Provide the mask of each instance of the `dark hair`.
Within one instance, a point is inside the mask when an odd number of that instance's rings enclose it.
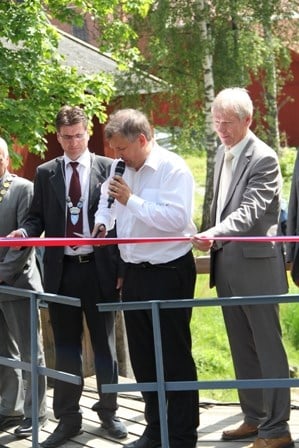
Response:
[[[57,131],[59,131],[62,126],[69,126],[74,125],[80,123],[82,123],[85,129],[87,129],[88,125],[88,119],[84,112],[80,107],[76,106],[72,107],[73,106],[64,105],[59,111],[56,117],[56,121],[55,123]]]
[[[152,138],[152,131],[151,126],[145,114],[137,110],[133,109],[122,109],[110,115],[107,125],[105,127],[105,136],[108,140],[112,138],[114,134],[120,134],[126,138],[131,141],[135,140],[140,134],[144,134],[147,140],[150,141]]]

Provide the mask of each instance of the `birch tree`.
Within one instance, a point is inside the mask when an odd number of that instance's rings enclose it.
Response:
[[[42,157],[47,148],[46,134],[55,132],[53,124],[57,111],[62,104],[83,105],[89,118],[97,116],[100,122],[104,122],[106,118],[106,106],[110,101],[115,90],[115,81],[113,75],[102,72],[92,75],[79,73],[76,68],[67,66],[63,57],[58,50],[59,34],[50,21],[54,19],[80,26],[84,21],[85,15],[89,14],[96,21],[103,24],[101,36],[103,42],[108,41],[118,55],[122,70],[132,59],[132,55],[138,55],[138,49],[133,46],[127,48],[127,40],[136,34],[125,21],[111,21],[116,10],[132,15],[142,15],[146,13],[148,0],[125,0],[121,2],[114,0],[75,0],[71,2],[64,0],[10,0],[0,2],[0,135],[10,143],[16,143],[20,146],[26,146],[28,150]],[[16,153],[11,153],[15,168],[22,163]]]
[[[204,199],[202,219],[201,228],[204,229],[208,228],[210,224],[209,211],[213,193],[213,180],[214,158],[217,145],[216,137],[213,128],[211,110],[211,106],[215,96],[214,78],[213,69],[213,58],[211,50],[212,46],[212,39],[209,22],[209,6],[206,0],[198,0],[198,12],[195,18],[198,22],[201,35],[201,40],[204,45],[205,51],[202,62],[203,68],[204,96],[204,106],[205,126],[204,126],[206,141],[207,160],[206,165],[206,177],[205,188],[206,193]]]
[[[176,143],[184,152],[188,150],[207,151],[207,169],[206,192],[202,217],[202,229],[208,226],[208,209],[212,194],[213,160],[215,149],[211,128],[210,105],[214,95],[213,91],[217,92],[223,88],[237,85],[243,87],[249,86],[254,78],[261,84],[264,94],[260,105],[256,105],[258,125],[257,129],[260,136],[277,150],[279,146],[278,124],[279,90],[283,81],[283,69],[287,68],[289,51],[286,44],[288,35],[280,25],[287,18],[289,28],[292,12],[298,11],[298,1],[266,0],[262,2],[255,0],[175,0],[156,0],[146,21],[134,25],[138,34],[146,37],[147,44],[143,50],[144,59],[139,68],[149,71],[167,81],[170,87],[165,94],[165,99],[171,107],[172,124],[181,127],[180,139]],[[280,17],[279,26],[274,26],[273,17]],[[262,112],[258,113],[258,106],[262,106]]]

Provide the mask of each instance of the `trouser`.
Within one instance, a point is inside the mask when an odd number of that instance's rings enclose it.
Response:
[[[28,298],[24,299],[7,301],[0,301],[0,356],[8,357],[21,361],[31,363],[30,302]],[[27,418],[32,418],[32,392],[31,373],[2,365],[0,365],[0,414],[12,416],[23,415]],[[38,379],[38,391],[39,413],[41,417],[46,415],[47,408],[46,401],[46,380],[45,376],[40,375]],[[37,361],[39,366],[45,366],[44,356],[40,331],[38,331],[37,340]]]
[[[56,369],[77,375],[81,377],[81,384],[77,385],[57,380],[55,381],[53,406],[55,417],[59,419],[70,420],[73,425],[80,424],[82,419],[79,403],[83,388],[82,350],[83,316],[84,312],[89,330],[91,342],[94,353],[95,370],[100,401],[97,405],[97,410],[101,419],[109,418],[114,415],[117,408],[117,393],[103,394],[101,390],[101,384],[118,383],[118,368],[115,345],[115,336],[114,313],[110,312],[104,313],[98,311],[97,305],[101,300],[101,295],[98,276],[94,259],[86,263],[77,263],[65,260],[62,281],[59,294],[74,297],[81,298],[81,307],[57,304],[53,303],[49,304],[50,317],[54,335],[56,358]]]
[[[180,299],[192,298],[194,293],[195,275],[195,268],[192,254],[188,253],[187,255],[169,263],[157,265],[149,265],[149,263],[142,263],[138,265],[130,264],[126,265],[123,288],[123,301],[134,301]],[[161,310],[160,315],[162,346],[165,381],[197,381],[196,369],[191,352],[191,337],[190,330],[191,308],[186,309],[177,309]],[[125,311],[125,316],[131,362],[137,382],[155,382],[157,378],[151,312],[147,310]],[[199,423],[199,414],[198,391],[172,391],[167,393],[167,415],[169,435],[171,448],[195,448],[197,439],[197,427]],[[160,440],[160,423],[157,393],[149,392],[143,392],[145,404],[145,416],[147,423],[145,433],[150,439]]]
[[[224,306],[222,309],[231,350],[234,367],[237,379],[289,378],[289,370],[287,358],[283,345],[280,326],[278,305],[272,304],[261,304],[257,305],[233,306]],[[290,414],[290,391],[287,387],[279,389],[242,389],[238,391],[245,422],[254,426],[259,426],[259,438],[276,438],[289,435],[289,427],[288,422]],[[236,287],[233,295],[231,286],[225,272],[228,267],[222,251],[218,251],[216,256],[215,273],[217,293],[219,297],[229,297],[236,294]],[[244,291],[240,291],[238,295],[244,295]]]

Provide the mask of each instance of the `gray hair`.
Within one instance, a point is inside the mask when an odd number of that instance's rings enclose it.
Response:
[[[8,145],[7,145],[6,141],[2,138],[0,136],[0,148],[3,152],[5,157],[9,157]]]
[[[224,112],[231,111],[235,112],[240,119],[250,116],[251,118],[253,114],[253,104],[251,99],[246,89],[238,87],[234,87],[232,88],[227,88],[219,92],[215,98],[212,105],[212,113],[217,112]]]
[[[152,129],[148,119],[145,114],[140,111],[133,109],[127,109],[119,110],[111,115],[107,124],[106,124],[104,133],[107,140],[111,139],[115,134],[119,134],[125,137],[130,141],[134,141],[140,134],[144,134],[147,140],[150,141],[153,136]]]

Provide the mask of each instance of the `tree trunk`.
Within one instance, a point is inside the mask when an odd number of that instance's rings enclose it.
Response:
[[[267,142],[277,153],[280,148],[280,142],[279,123],[278,119],[277,96],[277,80],[276,69],[275,56],[273,46],[273,42],[271,29],[270,25],[268,26],[264,25],[264,33],[266,42],[266,46],[268,49],[268,54],[265,63],[265,96],[266,114],[267,116],[266,121],[268,125],[268,130],[267,134],[268,136]]]
[[[204,108],[205,112],[205,136],[207,155],[205,191],[201,229],[200,230],[202,231],[210,227],[210,206],[213,195],[213,184],[214,162],[215,153],[217,145],[216,137],[213,128],[211,112],[211,105],[215,96],[214,88],[213,65],[213,58],[211,52],[212,40],[207,19],[210,16],[209,11],[209,6],[205,0],[199,0],[198,3],[199,8],[198,21],[202,39],[206,53],[203,62],[205,94]]]

